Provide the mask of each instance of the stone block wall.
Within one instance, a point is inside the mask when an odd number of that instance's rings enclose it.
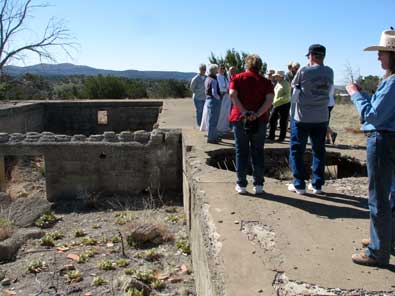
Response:
[[[0,158],[9,155],[43,155],[45,160],[46,175],[47,199],[54,202],[61,200],[77,199],[95,193],[136,195],[144,191],[148,188],[153,192],[171,192],[182,193],[182,167],[181,130],[155,130],[148,132],[140,130],[133,133],[126,131],[120,133],[110,132],[91,136],[77,135],[71,136],[54,134],[50,132],[30,132],[26,134],[15,133],[11,134],[5,133],[0,133]]]
[[[52,102],[45,105],[45,130],[51,132],[71,135],[76,134],[81,134],[88,135],[102,133],[106,131],[111,131],[120,132],[126,130],[134,131],[139,130],[151,131],[158,118],[162,104],[162,102],[124,101],[117,102],[109,101],[81,101],[79,102]],[[98,111],[107,111],[108,125],[98,125]]]
[[[25,133],[29,131],[42,131],[44,127],[44,106],[41,104],[27,104],[23,105],[15,105],[8,108],[0,108],[0,132],[5,132],[9,133],[14,132]]]

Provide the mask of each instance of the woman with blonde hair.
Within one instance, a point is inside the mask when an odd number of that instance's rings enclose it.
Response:
[[[350,83],[346,88],[363,121],[362,130],[367,135],[367,164],[369,188],[370,230],[370,239],[362,240],[363,245],[367,247],[364,252],[352,256],[353,262],[357,264],[375,266],[389,265],[390,253],[395,254],[395,206],[390,193],[395,164],[395,32],[393,29],[382,32],[380,46],[372,46],[365,49],[367,51],[378,51],[378,59],[381,63],[381,67],[386,71],[384,78],[371,98],[364,96],[360,91],[359,87],[354,83]]]

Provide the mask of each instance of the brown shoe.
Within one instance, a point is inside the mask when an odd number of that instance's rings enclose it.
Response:
[[[367,248],[370,243],[370,239],[362,239],[361,241],[362,247]]]
[[[360,253],[358,254],[353,254],[352,257],[352,261],[357,264],[361,265],[370,266],[375,266],[386,265],[384,264],[379,264],[377,260],[371,257],[370,257],[364,253]]]

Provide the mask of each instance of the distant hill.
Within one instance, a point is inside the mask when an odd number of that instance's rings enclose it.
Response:
[[[129,70],[121,71],[98,69],[87,66],[76,65],[68,63],[64,63],[62,64],[39,64],[31,66],[22,67],[14,66],[8,66],[4,67],[5,73],[12,76],[19,76],[27,73],[44,76],[67,76],[74,75],[95,76],[100,74],[104,75],[108,75],[133,79],[149,79],[156,80],[165,79],[190,80],[197,73],[187,72],[165,71],[147,71]]]

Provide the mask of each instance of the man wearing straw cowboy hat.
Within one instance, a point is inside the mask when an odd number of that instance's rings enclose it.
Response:
[[[370,227],[370,239],[362,239],[362,245],[367,248],[361,253],[352,255],[352,259],[355,264],[380,266],[389,264],[391,252],[395,256],[395,205],[394,196],[390,194],[395,166],[395,32],[392,28],[382,32],[379,46],[370,46],[364,51],[378,51],[378,59],[381,63],[381,67],[386,71],[384,78],[371,98],[363,95],[355,83],[350,83],[346,88],[364,123],[360,129],[367,135],[367,163],[369,190]]]
[[[289,82],[285,79],[285,75],[284,71],[276,71],[273,75],[277,82],[274,89],[275,95],[273,102],[273,108],[269,119],[270,127],[268,139],[273,141],[275,137],[275,131],[277,126],[277,122],[280,117],[280,133],[278,141],[284,141],[288,124],[289,111],[290,107],[290,98],[291,90]]]
[[[294,179],[293,183],[289,184],[288,190],[300,194],[305,194],[306,190],[305,180],[307,179],[307,175],[303,159],[308,137],[310,137],[313,154],[312,171],[313,179],[307,188],[314,193],[321,193],[324,182],[325,156],[325,140],[329,115],[328,111],[329,95],[330,88],[333,84],[334,74],[331,68],[323,64],[326,53],[326,48],[322,45],[318,44],[314,44],[309,47],[307,56],[309,60],[309,64],[298,71],[292,82],[292,86],[299,92],[298,98],[292,98],[292,103],[290,149],[290,165]]]

